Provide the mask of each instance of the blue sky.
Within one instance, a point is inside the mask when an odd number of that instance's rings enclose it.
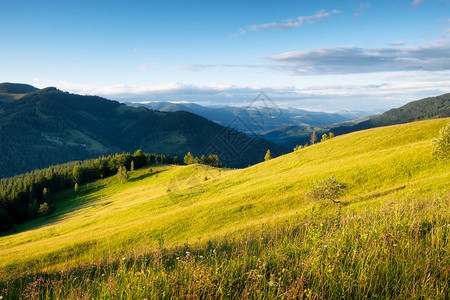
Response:
[[[55,86],[63,90],[84,94],[95,94],[123,101],[190,101],[208,105],[230,104],[239,105],[250,102],[262,90],[280,106],[289,106],[314,110],[336,111],[341,109],[364,110],[397,107],[409,101],[450,92],[450,0],[367,1],[200,1],[15,1],[1,1],[2,12],[0,20],[0,81],[31,83],[38,87]]]

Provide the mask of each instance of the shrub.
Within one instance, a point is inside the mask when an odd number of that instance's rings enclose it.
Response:
[[[127,182],[128,178],[128,174],[125,166],[120,166],[117,173],[117,177],[120,182],[123,183]]]
[[[45,202],[39,206],[38,215],[40,217],[45,217],[50,215],[53,211],[53,208],[47,203]]]
[[[447,125],[440,129],[439,133],[439,137],[432,142],[433,146],[433,150],[432,154],[439,159],[450,159],[450,121]]]
[[[314,199],[319,200],[330,200],[336,203],[341,203],[337,199],[345,193],[347,186],[343,183],[339,181],[332,175],[326,179],[314,181],[314,184],[312,188],[309,192],[309,196]]]

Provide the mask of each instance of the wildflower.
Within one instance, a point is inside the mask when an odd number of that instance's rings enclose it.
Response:
[[[263,276],[260,274],[257,275],[258,278],[262,278]]]
[[[199,258],[203,259],[203,257],[204,256],[200,255]]]
[[[187,253],[185,254],[190,255],[190,252],[188,251],[185,252]]]
[[[175,258],[178,260],[181,258],[177,257]]]
[[[101,276],[104,277],[105,275],[106,274],[102,273]]]
[[[127,257],[122,257],[123,262],[126,258]]]
[[[269,281],[268,285],[269,283],[269,286],[275,286],[278,284],[274,281]]]
[[[354,253],[357,253],[357,250],[353,250]]]

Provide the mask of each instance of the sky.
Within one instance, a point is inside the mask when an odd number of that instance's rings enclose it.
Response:
[[[410,101],[450,92],[450,0],[304,1],[211,1],[131,1],[38,1],[0,0],[1,7],[0,30],[0,82],[17,82],[31,84],[39,88],[54,86],[62,90],[85,95],[98,95],[121,101],[157,101],[194,102],[205,105],[245,105],[263,92],[280,107],[291,107],[324,111],[387,109],[400,106]]]

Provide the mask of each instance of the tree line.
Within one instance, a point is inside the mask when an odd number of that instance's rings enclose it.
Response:
[[[176,157],[160,154],[148,154],[138,150],[134,154],[126,153],[105,156],[95,159],[80,161],[76,161],[49,167],[45,169],[36,170],[23,174],[8,178],[0,179],[0,231],[5,231],[11,228],[15,224],[19,224],[35,218],[49,215],[54,211],[54,207],[51,202],[51,194],[70,188],[75,188],[84,183],[105,177],[117,174],[119,170],[123,171],[123,167],[127,170],[140,168],[147,165],[158,164],[180,164],[180,160]]]
[[[222,165],[219,159],[218,155],[215,155],[211,154],[207,156],[203,155],[199,158],[194,156],[191,152],[189,152],[185,155],[184,159],[184,163],[187,165],[192,164],[199,164],[208,165],[214,167],[221,167]]]

